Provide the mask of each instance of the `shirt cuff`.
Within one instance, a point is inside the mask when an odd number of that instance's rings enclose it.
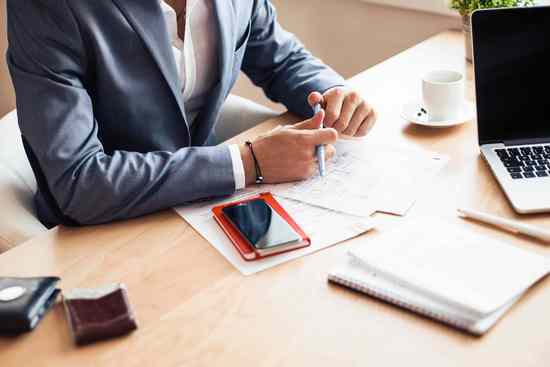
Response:
[[[229,149],[231,157],[235,186],[235,190],[240,190],[246,188],[246,180],[243,162],[241,156],[239,148],[237,144],[229,145]]]

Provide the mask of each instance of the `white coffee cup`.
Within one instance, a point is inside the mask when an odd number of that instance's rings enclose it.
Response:
[[[450,70],[437,70],[427,73],[422,79],[422,91],[424,107],[431,120],[438,121],[453,119],[459,116],[463,108],[465,96],[465,82],[463,74]]]

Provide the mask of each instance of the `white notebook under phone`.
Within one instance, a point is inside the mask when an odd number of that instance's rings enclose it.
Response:
[[[343,285],[476,334],[484,334],[518,300],[525,291],[548,273],[550,268],[548,260],[544,257],[461,228],[457,228],[441,220],[430,218],[425,218],[407,224],[375,240],[366,241],[360,248],[350,250],[348,262],[330,272],[329,280]]]

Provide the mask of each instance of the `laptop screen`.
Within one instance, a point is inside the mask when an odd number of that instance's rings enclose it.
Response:
[[[550,7],[487,10],[475,12],[472,19],[473,29],[474,54],[479,143],[484,144],[520,140],[527,142],[550,140]]]

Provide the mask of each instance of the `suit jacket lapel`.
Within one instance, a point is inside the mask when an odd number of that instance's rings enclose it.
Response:
[[[136,32],[143,40],[146,47],[156,62],[177,103],[183,118],[188,128],[187,119],[182,101],[181,84],[170,42],[166,25],[161,9],[159,1],[141,1],[113,0],[127,19]]]
[[[233,54],[235,42],[234,40],[235,34],[234,27],[235,15],[233,11],[233,6],[231,1],[225,0],[214,0],[215,7],[218,24],[218,29],[220,40],[218,47],[218,55],[219,61],[218,70],[220,77],[220,84],[224,85],[225,79],[230,78],[230,67],[233,61]]]

